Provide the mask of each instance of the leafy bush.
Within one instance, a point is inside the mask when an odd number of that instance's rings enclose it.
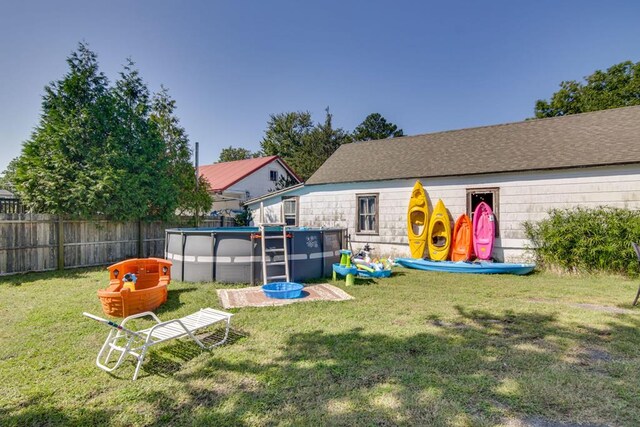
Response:
[[[245,206],[243,212],[235,216],[235,224],[238,226],[248,226],[252,220],[253,219],[251,210],[246,207]]]
[[[536,223],[524,222],[526,235],[532,241],[538,264],[549,267],[554,266],[573,271],[595,272],[600,271],[627,274],[638,274],[639,266],[631,242],[640,243],[640,211],[605,207],[590,209],[581,208],[567,209],[556,209],[549,211],[549,218]]]

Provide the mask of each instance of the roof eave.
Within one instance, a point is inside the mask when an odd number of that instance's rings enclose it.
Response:
[[[299,182],[301,183],[279,190],[248,200],[242,205],[246,206],[262,201],[285,194],[296,189],[301,188],[305,186],[305,182]]]
[[[498,174],[499,175],[513,173],[545,171],[551,171],[577,169],[612,166],[619,166],[632,165],[636,164],[640,165],[640,162],[615,162],[613,163],[608,163],[573,166],[563,166],[543,168],[519,169],[500,171],[479,172],[452,174],[414,176],[403,176],[364,180],[334,181],[314,182],[304,184],[308,187],[319,185],[336,184],[371,182],[377,182],[408,179],[429,178],[448,178],[455,177],[478,176],[482,176]]]

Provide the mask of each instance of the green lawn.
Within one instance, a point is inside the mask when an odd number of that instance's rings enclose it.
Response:
[[[438,274],[396,268],[394,277],[345,287],[343,281],[335,283],[356,298],[352,301],[299,303],[275,308],[249,308],[234,310],[230,343],[206,353],[190,341],[167,343],[150,352],[137,382],[132,382],[133,361],[112,375],[99,370],[93,363],[108,328],[81,316],[82,311],[102,314],[95,290],[107,286],[108,272],[94,269],[0,278],[0,425],[526,425],[569,425],[573,423],[640,426],[640,309],[630,307],[639,281],[610,276],[563,277],[544,272],[525,277]],[[162,320],[186,315],[202,307],[220,308],[215,290],[224,284],[171,283],[168,302],[157,311]]]

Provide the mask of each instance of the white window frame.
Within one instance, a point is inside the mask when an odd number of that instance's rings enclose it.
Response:
[[[282,197],[282,216],[283,214],[282,222],[287,224],[289,226],[299,226],[299,196],[292,196],[290,197]],[[293,214],[286,212],[286,205],[291,203],[293,201],[295,208]],[[287,222],[287,219],[293,219],[293,223],[291,224]]]
[[[356,194],[356,210],[355,229],[357,234],[377,235],[379,232],[379,193],[366,193],[362,194]],[[367,212],[361,212],[360,208],[361,204],[361,199],[373,199],[374,201],[374,207],[373,212],[369,212],[369,203],[366,204]],[[372,218],[373,226],[374,227],[370,228],[370,221],[366,221],[361,224],[361,217],[368,217]],[[366,227],[360,227],[363,223]]]

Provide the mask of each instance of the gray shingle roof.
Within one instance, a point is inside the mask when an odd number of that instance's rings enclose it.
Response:
[[[452,176],[580,167],[619,164],[640,163],[640,105],[581,114],[427,134],[382,140],[352,143],[341,146],[308,180],[306,184],[318,184],[429,177]]]

